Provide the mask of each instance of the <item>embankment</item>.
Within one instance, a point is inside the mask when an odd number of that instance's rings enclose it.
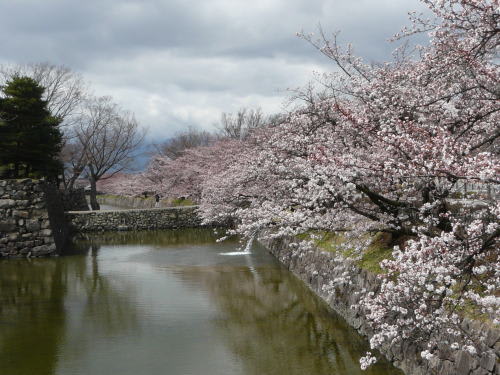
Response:
[[[10,180],[0,180],[0,257],[34,257],[54,255],[61,253],[68,238],[68,231],[64,216],[63,202],[56,188],[42,180],[22,179],[12,179]]]
[[[187,206],[185,207],[177,207],[145,209],[114,210],[104,211],[86,211],[84,212],[72,211],[65,213],[70,228],[72,232],[78,232],[82,233],[89,232],[140,230],[149,230],[198,227],[202,226],[201,220],[198,215],[198,206]]]
[[[372,332],[365,318],[365,312],[359,305],[362,290],[377,293],[380,287],[380,282],[376,274],[360,268],[353,260],[338,257],[331,253],[317,249],[311,250],[299,250],[295,247],[290,245],[294,240],[290,238],[261,241],[269,250],[284,266],[301,279],[334,310],[345,318],[347,322],[365,336],[371,337]],[[478,337],[484,332],[487,338],[484,343],[485,347],[494,348],[497,356],[480,353],[473,355],[463,351],[451,350],[446,337],[441,337],[442,348],[438,351],[439,355],[428,361],[421,358],[420,354],[423,348],[413,342],[406,342],[402,345],[382,349],[382,353],[407,375],[496,375],[500,374],[500,363],[496,362],[500,355],[500,330],[492,328],[487,324],[464,319],[462,323],[462,329],[474,337]],[[344,273],[349,273],[351,282],[339,284],[336,280],[343,279]]]

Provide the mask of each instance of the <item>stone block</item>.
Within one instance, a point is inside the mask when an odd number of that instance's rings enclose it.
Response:
[[[7,219],[0,222],[0,232],[1,232],[5,233],[12,232],[17,228],[16,221],[13,219]]]
[[[13,195],[13,197],[17,200],[23,199],[27,197],[27,193],[25,191],[20,190],[16,191]]]
[[[0,199],[0,208],[7,208],[14,207],[16,205],[16,201],[12,199]]]
[[[500,329],[489,329],[487,333],[486,342],[486,344],[490,347],[494,347],[494,345],[499,342],[500,342]]]
[[[472,369],[477,368],[477,362],[475,366],[474,365],[474,359],[468,352],[460,350],[456,353],[455,358],[456,367],[456,371],[455,375],[469,375]]]
[[[490,372],[492,372],[495,366],[496,362],[496,357],[493,353],[489,353],[481,356],[479,362],[480,367]]]
[[[40,222],[37,220],[27,220],[26,227],[27,230],[31,232],[34,232],[40,230]]]
[[[8,237],[9,241],[17,241],[19,237],[19,234],[15,232],[13,233],[9,233],[7,237]]]
[[[32,211],[32,217],[43,218],[41,219],[46,219],[48,218],[48,214],[47,210],[37,209]]]
[[[24,208],[28,207],[30,202],[28,201],[30,200],[17,200],[16,203],[16,207],[20,208]]]
[[[47,255],[55,251],[55,245],[40,245],[42,246],[37,246],[32,248],[32,254],[35,256],[40,256]]]
[[[12,215],[13,217],[22,218],[27,218],[29,217],[29,213],[28,211],[14,210],[13,209]]]

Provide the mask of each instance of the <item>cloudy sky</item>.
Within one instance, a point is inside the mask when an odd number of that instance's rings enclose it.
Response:
[[[370,61],[382,61],[388,58],[395,45],[387,43],[387,39],[407,23],[407,11],[423,9],[417,0],[84,0],[0,0],[0,63],[48,62],[66,66],[79,73],[90,83],[96,95],[111,95],[123,108],[134,112],[139,122],[149,128],[149,139],[160,141],[189,126],[212,130],[223,112],[235,112],[241,107],[260,107],[267,113],[281,112],[289,88],[301,87],[313,78],[313,72],[331,71],[332,64],[296,35],[297,31],[316,32],[319,23],[328,32],[341,30],[343,40],[353,42],[356,51]]]

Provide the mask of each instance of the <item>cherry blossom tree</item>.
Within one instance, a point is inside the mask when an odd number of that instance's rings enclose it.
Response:
[[[142,173],[127,173],[121,172],[108,176],[106,175],[96,183],[97,189],[98,191],[103,192],[110,194],[129,196],[135,196],[143,194],[146,190],[144,189],[143,178]]]
[[[236,231],[248,237],[259,231],[271,229],[274,236],[293,235],[316,229],[345,232],[349,238],[366,238],[365,232],[389,232],[395,247],[392,259],[383,262],[382,288],[379,294],[365,296],[364,305],[376,334],[371,341],[373,348],[397,344],[399,340],[411,338],[421,344],[423,358],[431,359],[437,349],[435,338],[444,331],[453,337],[452,348],[473,352],[489,350],[470,338],[460,327],[461,316],[456,312],[470,307],[499,324],[500,299],[494,295],[500,286],[498,203],[493,200],[471,205],[456,202],[453,197],[457,184],[464,181],[498,185],[500,172],[498,148],[500,109],[498,56],[500,15],[496,1],[458,0],[436,1],[424,0],[436,17],[432,22],[413,16],[413,28],[403,31],[402,37],[420,31],[429,31],[430,41],[428,47],[418,47],[417,54],[408,55],[400,48],[393,62],[375,66],[366,64],[353,54],[351,47],[344,48],[321,35],[318,41],[307,35],[301,35],[337,64],[339,70],[324,79],[325,92],[305,92],[306,107],[292,113],[279,125],[259,131],[248,142],[247,152],[242,154],[218,174],[210,175],[203,192],[202,207],[206,221],[233,220],[240,224]],[[362,360],[363,367],[372,362],[371,357]]]
[[[162,196],[171,198],[188,197],[195,202],[199,202],[206,182],[210,177],[223,171],[245,148],[245,144],[241,141],[230,139],[225,139],[214,142],[211,146],[202,146],[185,149],[180,156],[173,159],[161,154],[153,155],[147,168],[144,172],[136,174],[120,174],[99,185],[102,191],[123,195],[138,195],[145,191],[154,192]]]
[[[184,150],[181,156],[173,160],[160,154],[153,158],[147,170],[143,175],[148,190],[157,192],[161,195],[167,197],[188,197],[196,202],[200,201],[205,181],[211,176],[225,169],[228,164],[244,149],[244,144],[240,141],[229,139],[218,141],[209,146],[204,146],[192,148]]]

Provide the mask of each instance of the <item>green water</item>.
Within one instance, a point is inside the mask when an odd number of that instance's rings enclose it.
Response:
[[[402,374],[383,361],[364,373],[359,368],[358,359],[368,348],[366,341],[334,314],[297,279],[282,267],[261,247],[254,245],[251,255],[222,255],[236,250],[237,242],[216,243],[214,235],[208,230],[185,230],[105,234],[79,243],[73,255],[50,259],[6,260],[0,262],[0,375],[115,375],[244,375],[311,375]]]

